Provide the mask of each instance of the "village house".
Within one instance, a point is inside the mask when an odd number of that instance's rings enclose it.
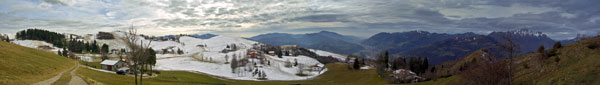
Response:
[[[121,60],[105,60],[100,63],[101,64],[101,68],[105,70],[113,71],[117,71],[120,68],[125,66],[125,62]]]
[[[299,49],[299,46],[297,45],[284,45],[280,47],[283,49],[281,50],[295,50]]]
[[[275,51],[268,51],[268,54],[271,56],[275,56]]]
[[[259,56],[258,52],[249,52],[249,56],[252,58],[258,58],[258,54]]]
[[[310,67],[312,71],[316,71],[321,72],[324,68],[324,64],[314,64],[316,65],[311,65]]]

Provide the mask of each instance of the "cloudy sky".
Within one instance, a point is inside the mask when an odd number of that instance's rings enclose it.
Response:
[[[520,29],[526,29],[543,32],[554,39],[567,39],[575,37],[577,33],[596,35],[600,30],[600,0],[468,0],[171,0],[86,0],[0,0],[0,33],[13,33],[28,28],[39,28],[53,31],[80,34],[87,34],[102,31],[109,31],[122,30],[132,26],[139,29],[141,33],[152,35],[209,33],[233,36],[246,37],[254,36],[259,34],[276,32],[285,33],[309,33],[324,30],[336,32],[346,35],[352,35],[365,38],[380,32],[399,32],[417,30],[429,31],[439,33],[457,33],[472,32],[486,34],[495,31],[504,31]]]

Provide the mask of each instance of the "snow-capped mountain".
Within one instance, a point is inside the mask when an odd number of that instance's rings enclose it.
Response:
[[[519,30],[510,31],[502,32],[493,32],[488,35],[496,39],[500,44],[505,43],[506,43],[507,40],[504,39],[503,36],[507,36],[509,38],[513,40],[518,44],[520,49],[519,51],[523,53],[530,52],[534,51],[541,46],[548,48],[550,47],[556,42],[541,32],[538,32],[530,31],[526,29],[521,29]]]

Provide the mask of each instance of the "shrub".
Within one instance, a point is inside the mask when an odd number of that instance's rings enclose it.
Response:
[[[599,47],[600,47],[600,44],[598,43],[592,43],[593,44],[589,44],[587,47],[590,49],[595,49]]]

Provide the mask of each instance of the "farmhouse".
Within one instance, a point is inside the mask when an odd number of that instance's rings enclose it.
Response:
[[[268,54],[271,56],[275,56],[275,51],[268,51]]]
[[[124,62],[120,60],[105,60],[100,63],[102,66],[101,65],[102,69],[112,71],[116,71],[120,68],[125,66],[125,62]]]
[[[300,47],[297,45],[284,45],[280,47],[283,49],[281,50],[296,50]]]

